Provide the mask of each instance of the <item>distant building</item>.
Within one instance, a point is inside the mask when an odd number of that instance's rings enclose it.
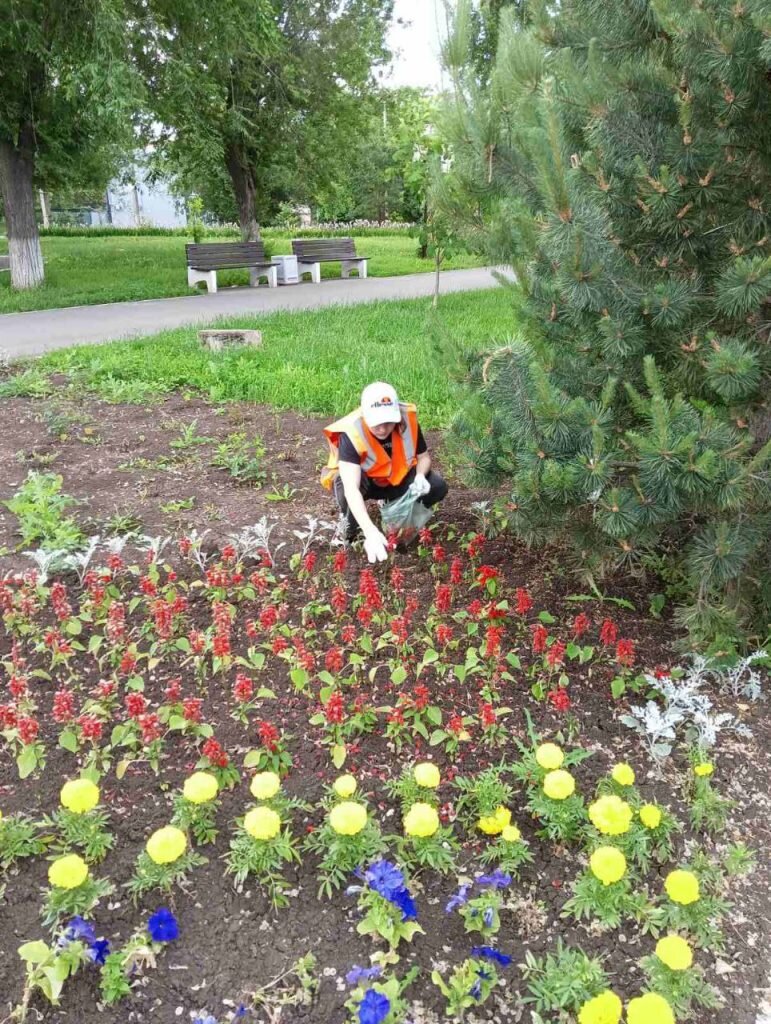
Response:
[[[160,227],[183,227],[187,225],[186,205],[183,197],[177,196],[171,192],[167,183],[161,180],[148,181],[145,167],[134,165],[134,184],[111,183],[106,194],[107,205],[102,214],[104,218],[96,223],[109,223],[119,227],[155,226]]]

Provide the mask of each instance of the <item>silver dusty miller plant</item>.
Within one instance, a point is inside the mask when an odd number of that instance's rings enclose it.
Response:
[[[709,682],[717,682],[722,690],[734,693],[733,686],[737,687],[736,695],[760,694],[761,680],[759,675],[750,665],[766,655],[756,651],[756,655],[737,666],[730,676],[716,669],[702,656],[694,655],[680,679],[664,678],[660,680],[649,674],[645,677],[650,688],[658,690],[663,700],[663,707],[651,699],[643,706],[632,706],[629,713],[619,717],[622,723],[638,732],[659,769],[671,752],[680,729],[683,733],[685,741],[698,747],[707,748],[714,746],[721,731],[732,731],[743,736],[750,736],[750,730],[739,722],[733,714],[725,712],[713,712],[713,704],[709,697],[701,691]],[[747,679],[748,673],[758,678]]]

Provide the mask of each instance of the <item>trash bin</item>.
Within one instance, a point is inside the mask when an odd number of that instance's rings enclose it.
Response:
[[[293,255],[280,255],[272,257],[271,263],[277,266],[277,279],[279,285],[299,284],[299,279],[298,264],[297,257]]]

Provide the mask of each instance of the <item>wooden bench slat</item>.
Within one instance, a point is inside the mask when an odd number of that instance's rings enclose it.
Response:
[[[239,243],[198,243],[186,244],[186,260],[189,267],[202,270],[223,269],[242,267],[266,267],[271,265],[270,260],[266,257],[263,242]]]
[[[321,261],[359,260],[368,258],[356,253],[354,238],[346,238],[318,239],[292,239],[293,254],[297,256],[299,260],[308,262]]]

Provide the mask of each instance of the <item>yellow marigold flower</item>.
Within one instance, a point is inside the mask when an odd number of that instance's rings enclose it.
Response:
[[[357,786],[357,781],[353,775],[349,774],[345,774],[337,778],[333,784],[333,789],[337,795],[343,799],[349,798],[356,792]]]
[[[440,826],[439,817],[435,807],[422,802],[416,802],[410,808],[403,820],[404,830],[407,835],[415,837],[428,837],[434,835]]]
[[[253,778],[250,786],[250,790],[255,799],[262,800],[266,800],[272,798],[278,793],[281,784],[279,776],[274,772],[269,771],[256,774]]]
[[[698,877],[691,872],[680,868],[669,873],[665,880],[665,889],[671,900],[682,905],[688,905],[698,900],[700,896],[700,887]]]
[[[600,798],[589,806],[588,812],[590,820],[599,831],[606,835],[620,835],[629,831],[633,814],[632,809],[626,802],[616,795],[608,795]]]
[[[185,782],[183,786],[183,798],[192,804],[203,804],[212,800],[218,795],[219,785],[215,776],[206,772],[200,771],[192,774]]]
[[[501,832],[501,837],[504,841],[513,843],[518,842],[521,838],[521,833],[519,828],[515,825],[506,825]]]
[[[66,782],[62,787],[60,794],[61,803],[63,807],[75,813],[80,814],[86,813],[96,807],[100,799],[100,792],[98,786],[89,779],[82,778]]]
[[[611,990],[606,990],[597,996],[584,1003],[579,1012],[578,1020],[580,1024],[619,1024],[621,1017],[623,1006],[621,999]]]
[[[423,762],[415,765],[413,772],[413,776],[416,783],[420,786],[426,788],[435,788],[439,786],[440,782],[440,775],[438,767],[434,764],[430,762]]]
[[[611,776],[616,783],[622,786],[630,786],[634,784],[635,780],[635,773],[629,764],[621,762],[615,765],[612,770]]]
[[[535,758],[538,765],[548,771],[550,771],[560,768],[564,760],[564,754],[560,747],[553,743],[545,743],[538,746],[535,753]]]
[[[662,818],[662,813],[659,807],[653,804],[645,804],[640,807],[639,812],[640,819],[643,825],[649,829],[655,829],[660,825]]]
[[[334,831],[341,835],[355,835],[362,831],[367,822],[367,812],[364,806],[355,802],[343,801],[334,807],[329,814],[329,822]]]
[[[543,785],[544,793],[550,798],[556,800],[564,800],[571,796],[575,791],[575,780],[569,772],[561,769],[548,772],[544,778]]]
[[[69,890],[76,888],[85,882],[89,874],[89,868],[85,861],[77,854],[70,854],[60,857],[52,862],[48,870],[48,879],[50,884],[57,888]]]
[[[675,1018],[672,1008],[665,998],[656,993],[647,993],[630,1001],[627,1008],[627,1024],[675,1024]]]
[[[590,856],[590,868],[595,877],[607,886],[615,883],[625,876],[627,866],[624,854],[615,847],[605,846],[599,848]]]
[[[182,830],[174,826],[166,826],[155,831],[149,838],[146,844],[146,851],[151,860],[158,865],[173,863],[185,852],[187,845],[187,837]]]
[[[703,762],[694,766],[694,774],[700,777],[707,777],[712,775],[714,771],[714,765],[708,762]]]
[[[262,840],[269,840],[278,835],[281,827],[281,819],[278,813],[270,807],[262,806],[252,809],[245,815],[243,824],[246,832],[255,839]]]
[[[693,954],[690,946],[687,941],[678,935],[666,935],[658,941],[655,951],[657,957],[669,968],[674,971],[684,971],[691,967],[693,962]]]
[[[492,814],[480,817],[478,824],[480,830],[489,835],[497,835],[501,833],[505,827],[509,825],[511,820],[511,810],[500,804]]]

